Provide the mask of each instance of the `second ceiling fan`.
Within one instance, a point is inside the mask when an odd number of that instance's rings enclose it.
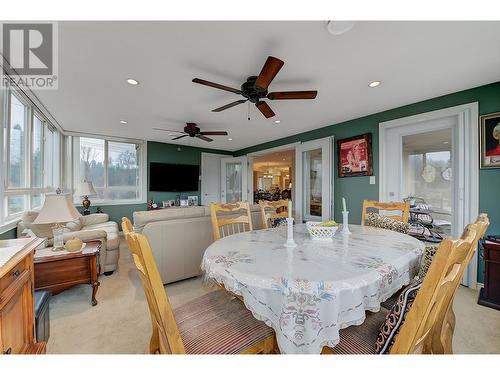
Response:
[[[269,85],[285,63],[281,60],[273,56],[269,56],[266,61],[259,75],[260,76],[251,76],[242,84],[240,89],[236,89],[223,85],[198,78],[194,78],[192,82],[231,92],[237,94],[242,95],[245,99],[238,100],[213,110],[211,112],[220,112],[235,106],[250,101],[254,104],[267,119],[276,115],[268,104],[261,99],[266,98],[270,100],[316,99],[317,91],[296,91],[268,92]]]

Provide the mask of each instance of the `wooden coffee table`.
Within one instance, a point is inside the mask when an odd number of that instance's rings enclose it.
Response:
[[[92,293],[91,302],[92,306],[97,305],[96,295],[99,284],[98,277],[100,271],[99,260],[99,256],[101,245],[101,241],[91,241],[86,243],[82,250],[77,252],[68,252],[64,250],[57,252],[52,251],[51,247],[35,251],[34,262],[35,290],[48,290],[53,294],[57,294],[76,285],[83,284],[88,284],[92,285]]]

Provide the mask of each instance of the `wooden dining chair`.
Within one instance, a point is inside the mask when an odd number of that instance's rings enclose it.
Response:
[[[432,340],[432,350],[433,354],[453,354],[452,343],[452,339],[454,331],[456,319],[453,309],[454,293],[449,295],[443,303],[442,309],[444,309],[444,319],[439,322],[434,332]],[[483,213],[478,216],[475,222],[477,226],[477,233],[472,245],[468,252],[466,261],[464,261],[458,275],[452,288],[456,291],[458,289],[469,264],[475,254],[479,240],[483,238],[489,226],[490,222],[487,214]]]
[[[408,223],[409,215],[409,209],[410,207],[408,202],[381,202],[369,200],[364,200],[363,203],[361,225],[365,225],[365,222],[368,214],[368,210],[372,210],[374,209],[380,211],[380,210],[387,211],[399,211],[402,213],[399,215],[383,215],[393,219],[401,221],[404,223]]]
[[[250,207],[248,202],[239,202],[235,203],[211,203],[210,207],[211,209],[211,219],[212,223],[214,240],[217,240],[223,237],[234,234],[253,230],[251,216]]]
[[[122,217],[122,228],[123,232],[128,244],[129,249],[131,253],[136,268],[141,267],[143,272],[146,272],[142,266],[143,261],[138,259],[142,259],[142,252],[141,252],[137,242],[130,235],[134,233],[132,223],[127,217]],[[160,349],[159,344],[159,335],[157,325],[153,323],[155,321],[151,307],[154,306],[154,301],[153,297],[149,291],[143,286],[148,304],[151,317],[152,327],[152,333],[150,341],[150,354],[158,354]],[[138,258],[137,262],[134,257]],[[142,279],[140,284],[143,284]]]
[[[283,200],[274,201],[260,200],[259,204],[261,212],[262,227],[266,229],[272,227],[272,219],[286,218],[288,215],[288,199]],[[270,210],[271,212],[267,211],[265,210]]]
[[[146,295],[153,297],[147,299],[153,321],[159,335],[159,352],[163,354],[242,354],[273,353],[276,344],[273,330],[264,323],[255,319],[242,303],[221,290],[211,292],[173,310],[159,273],[147,238],[141,234],[133,233],[129,235],[133,243],[133,247],[139,250],[141,256],[133,255],[134,262],[144,287]]]
[[[464,263],[468,262],[469,252],[477,235],[478,229],[477,224],[469,224],[464,230],[462,237],[456,240],[446,239],[441,243],[416,296],[395,338],[394,343],[390,350],[390,354],[432,354],[432,343],[436,330],[440,327],[440,323],[445,320],[446,311],[445,306],[446,301],[456,292],[455,284],[461,277],[460,271]],[[365,321],[359,326],[352,326],[340,331],[340,343],[333,348],[324,348],[323,353],[346,354],[375,354],[375,342],[380,328],[384,321],[389,310],[383,308],[377,313],[367,313]]]

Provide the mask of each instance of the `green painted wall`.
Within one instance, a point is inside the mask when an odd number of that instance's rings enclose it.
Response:
[[[147,152],[148,156],[148,199],[152,199],[159,204],[165,200],[175,199],[179,193],[173,192],[154,192],[149,190],[149,164],[152,162],[197,165],[201,166],[201,156],[202,152],[209,153],[214,153],[232,155],[231,152],[202,148],[155,142],[148,142],[148,148]],[[198,190],[190,192],[181,192],[181,198],[187,198],[188,195],[197,195],[200,202],[200,184]],[[175,178],[175,176],[171,176],[171,178]]]
[[[15,228],[0,234],[0,240],[12,239],[16,238],[16,230]]]
[[[377,178],[377,183],[369,186],[369,177],[338,178],[336,162],[334,168],[334,191],[335,209],[334,216],[335,220],[341,220],[341,197],[347,197],[350,214],[350,222],[356,223],[360,222],[362,204],[363,199],[378,199],[378,171],[379,167],[378,154],[379,150],[378,137],[378,124],[382,122],[472,102],[479,102],[479,114],[481,115],[500,111],[500,82],[470,89],[408,105],[340,123],[255,146],[236,151],[235,156],[244,155],[248,153],[266,149],[300,141],[307,141],[333,135],[336,140],[368,132],[372,132],[372,139],[374,163],[374,174]],[[488,233],[500,233],[500,169],[492,169],[488,170],[480,170],[479,178],[480,202],[480,211],[488,213],[491,223]],[[483,282],[483,274],[484,264],[480,260],[478,268],[478,281]],[[335,143],[334,154],[336,160],[337,150]]]

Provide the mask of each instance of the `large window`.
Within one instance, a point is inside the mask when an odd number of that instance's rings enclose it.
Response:
[[[9,91],[4,91],[6,103],[4,117],[6,124],[3,134],[4,140],[2,145],[4,150],[4,158],[6,167],[4,172],[2,167],[2,177],[4,181],[4,187],[0,193],[1,206],[0,225],[16,219],[26,210],[41,208],[43,197],[46,192],[55,190],[60,184],[60,139],[62,135],[20,94]]]
[[[82,137],[74,137],[74,174],[75,178],[74,187],[78,192],[79,184],[83,181],[91,181],[98,195],[90,200],[97,202],[114,204],[122,202],[128,203],[143,200],[142,190],[145,185],[142,181],[143,142],[132,142],[108,140],[96,138]],[[74,197],[76,202],[78,197]]]

